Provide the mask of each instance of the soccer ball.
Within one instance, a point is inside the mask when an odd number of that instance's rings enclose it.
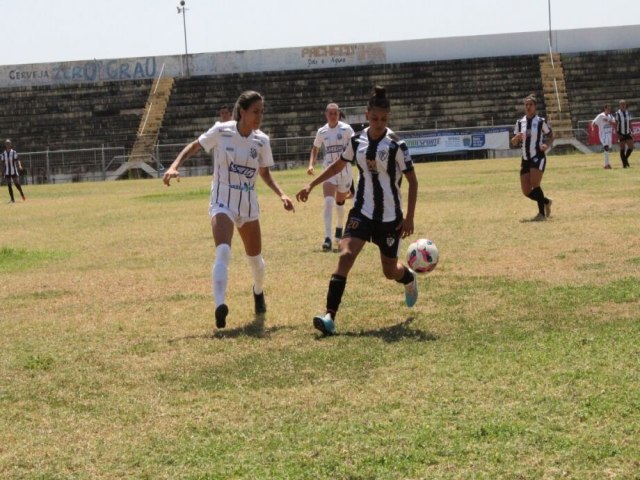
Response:
[[[418,273],[427,273],[432,271],[437,266],[439,255],[438,248],[432,240],[428,239],[419,239],[409,245],[407,252],[407,263],[411,269]]]

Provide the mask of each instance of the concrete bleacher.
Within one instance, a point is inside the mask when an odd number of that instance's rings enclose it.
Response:
[[[3,113],[0,117],[0,134],[4,138],[13,138],[20,151],[34,151],[68,149],[111,147],[123,147],[130,149],[135,142],[137,130],[151,86],[151,80],[133,80],[128,81],[73,85],[39,86],[0,89],[0,103],[3,107]]]
[[[262,129],[273,138],[300,137],[312,135],[324,121],[323,114],[327,101],[334,100],[344,107],[355,107],[365,105],[373,86],[379,84],[386,87],[392,104],[393,115],[390,125],[394,130],[408,130],[513,124],[522,111],[521,99],[529,92],[542,92],[538,56],[524,56],[484,58],[314,70],[271,72],[185,78],[176,80],[159,137],[161,143],[187,143],[211,126],[216,116],[217,108],[222,104],[232,104],[242,90],[253,89],[262,92],[266,99],[266,110]],[[544,110],[544,103],[541,97],[540,109]]]
[[[611,105],[613,112],[617,111],[619,99],[626,99],[630,112],[635,116],[640,116],[640,49],[631,49],[618,51],[588,52],[562,55],[564,67],[567,90],[572,109],[572,119],[574,128],[582,128],[600,112],[605,104]]]

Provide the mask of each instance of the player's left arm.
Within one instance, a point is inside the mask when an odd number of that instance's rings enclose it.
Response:
[[[415,209],[417,201],[418,183],[415,169],[411,168],[410,170],[404,172],[404,175],[408,182],[408,198],[406,214],[401,225],[401,230],[402,238],[408,237],[414,233],[414,221]]]
[[[259,167],[259,174],[262,179],[269,188],[280,198],[283,203],[285,210],[291,211],[295,211],[294,206],[292,201],[281,188],[272,176],[269,167]]]
[[[548,132],[544,132],[545,134],[544,141],[545,142],[540,145],[540,149],[544,152],[549,151],[551,148],[553,144],[554,138],[553,131],[547,126],[548,130]],[[544,124],[547,125],[546,123]]]

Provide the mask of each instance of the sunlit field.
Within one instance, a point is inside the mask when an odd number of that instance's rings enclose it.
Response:
[[[431,237],[441,250],[438,269],[419,278],[419,304],[407,309],[401,284],[383,279],[377,248],[367,245],[349,277],[334,337],[322,338],[312,325],[312,316],[323,311],[327,286],[339,254],[323,252],[322,197],[320,187],[293,214],[284,210],[275,195],[260,183],[268,314],[254,317],[250,271],[237,234],[233,242],[227,301],[230,309],[226,330],[215,330],[210,279],[214,248],[207,214],[209,177],[186,178],[167,189],[159,179],[24,187],[28,201],[9,206],[6,186],[0,192],[0,328],[0,477],[9,479],[128,478],[167,479],[421,479],[640,478],[640,155],[631,157],[632,169],[602,170],[600,155],[552,156],[542,186],[555,203],[548,222],[526,222],[537,213],[536,204],[520,194],[518,159],[418,164],[419,192],[415,238]],[[290,197],[308,180],[304,169],[273,172]]]

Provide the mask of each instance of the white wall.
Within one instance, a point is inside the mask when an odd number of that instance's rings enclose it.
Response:
[[[548,31],[480,36],[409,40],[404,41],[303,47],[235,52],[204,53],[189,55],[189,73],[193,76],[285,70],[308,70],[324,68],[456,59],[546,53],[548,49]],[[149,79],[157,77],[164,65],[164,75],[178,77],[185,74],[184,57],[177,55],[172,56],[95,60],[0,66],[0,87],[23,87],[37,85],[84,83],[138,79]],[[640,25],[628,26],[554,31],[552,37],[554,50],[563,53],[640,48]]]

